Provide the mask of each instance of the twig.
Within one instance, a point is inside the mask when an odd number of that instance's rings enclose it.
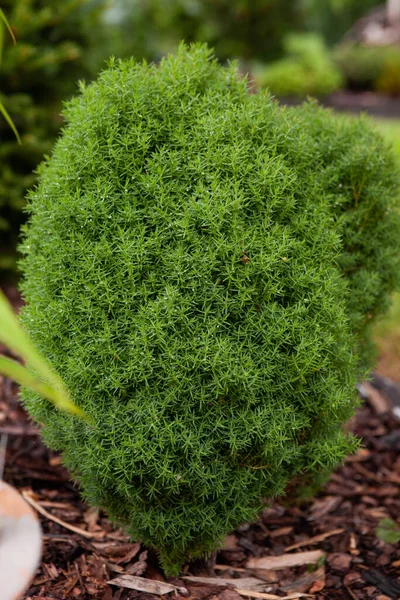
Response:
[[[109,585],[113,585],[119,587],[126,588],[149,593],[155,595],[164,595],[173,592],[178,593],[184,596],[189,596],[188,592],[185,588],[164,582],[136,576],[128,575],[121,575],[121,576],[107,582]]]
[[[25,427],[14,425],[6,425],[1,427],[0,428],[0,434],[6,434],[18,436],[35,436],[35,437],[40,435],[39,429],[33,426],[23,426]]]
[[[293,554],[288,554],[277,556],[271,556],[256,558],[251,558],[246,562],[246,567],[250,569],[261,569],[280,570],[288,568],[317,563],[317,562],[325,557],[325,553],[319,549],[314,551],[310,551]]]
[[[22,495],[26,501],[42,515],[48,519],[53,521],[65,528],[84,537],[89,538],[97,537],[95,536],[99,534],[89,532],[69,524],[65,522],[51,514],[47,511],[37,502],[32,498],[31,492],[27,491],[22,491]]]
[[[353,600],[358,600],[358,596],[356,596],[354,592],[351,589],[351,588],[346,585],[344,586],[347,591]]]
[[[6,454],[8,438],[8,434],[4,432],[1,436],[0,441],[0,482],[3,478],[4,469]]]
[[[323,541],[329,537],[343,533],[346,529],[340,528],[323,533],[308,539],[304,540],[292,545],[285,548],[286,552],[306,546],[315,544]]]
[[[272,594],[262,592],[258,592],[250,590],[246,590],[236,589],[236,592],[243,596],[265,600],[292,600],[302,598],[309,598],[313,597],[313,595],[301,593],[294,593],[284,597],[279,596]]]
[[[268,584],[263,580],[254,577],[238,578],[201,577],[195,576],[182,576],[182,579],[193,582],[197,583],[201,583],[213,585],[218,585],[225,586],[229,585],[233,586],[237,590],[245,588],[246,592],[250,591],[255,591],[262,592]]]

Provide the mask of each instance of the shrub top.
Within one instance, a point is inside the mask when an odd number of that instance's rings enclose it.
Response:
[[[333,467],[353,444],[341,431],[341,423],[353,412],[355,379],[354,340],[347,315],[347,283],[338,266],[342,252],[340,227],[332,214],[331,195],[327,195],[320,141],[304,125],[308,118],[280,109],[266,93],[249,94],[234,65],[221,68],[205,46],[181,47],[177,55],[162,59],[160,66],[112,61],[108,69],[66,106],[66,125],[51,158],[40,169],[40,185],[30,196],[30,221],[23,245],[24,293],[28,304],[23,317],[38,344],[66,380],[75,402],[93,418],[94,428],[58,412],[27,391],[23,395],[33,416],[45,424],[45,438],[52,447],[63,451],[66,463],[81,483],[87,500],[102,506],[134,536],[158,550],[167,573],[176,573],[187,558],[209,552],[236,524],[255,518],[264,498],[281,494],[293,475]]]

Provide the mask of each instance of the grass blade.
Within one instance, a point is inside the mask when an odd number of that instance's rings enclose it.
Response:
[[[3,116],[12,130],[17,140],[21,146],[22,142],[17,129],[8,113],[5,108],[3,104],[0,102],[0,112]]]
[[[41,379],[32,374],[27,368],[14,361],[0,355],[0,373],[13,379],[18,383],[36,391],[55,405],[59,409],[87,418],[83,411],[74,404],[62,380],[36,348],[20,324],[17,317],[5,297],[0,290],[0,341],[28,362],[38,373]]]
[[[5,14],[1,8],[0,9],[0,21],[2,21],[5,25],[12,39],[14,44],[16,43],[15,35],[14,34],[9,23]]]
[[[1,63],[2,53],[4,41],[3,31],[5,25],[15,45],[16,39],[7,19],[2,9],[0,7],[0,65]],[[0,112],[12,130],[17,140],[21,146],[22,142],[17,129],[15,125],[3,104],[0,101]]]
[[[72,401],[65,397],[48,385],[40,381],[25,367],[14,361],[3,356],[0,356],[0,373],[3,375],[12,379],[19,384],[29,388],[35,391],[54,404],[60,409],[73,414],[83,414],[80,410]]]

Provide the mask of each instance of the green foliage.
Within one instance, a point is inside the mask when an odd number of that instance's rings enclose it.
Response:
[[[121,56],[135,56],[138,60],[143,58],[153,60],[174,49],[182,39],[188,42],[206,42],[215,47],[216,55],[222,60],[237,57],[245,59],[263,59],[280,56],[283,35],[300,25],[302,13],[298,2],[290,0],[122,0],[117,4],[121,7],[122,19],[116,30],[111,53]]]
[[[264,92],[249,95],[245,81],[238,78],[235,66],[220,67],[205,46],[181,47],[178,54],[153,65],[113,61],[94,84],[81,87],[81,95],[68,103],[65,113],[66,125],[50,159],[40,169],[40,185],[29,197],[30,218],[23,245],[24,294],[27,304],[22,318],[40,348],[62,376],[75,402],[91,417],[93,428],[57,412],[34,394],[25,391],[24,400],[33,417],[44,423],[47,444],[63,452],[66,464],[81,483],[86,499],[103,507],[134,536],[158,551],[167,574],[177,573],[185,560],[210,552],[233,527],[256,516],[264,498],[281,494],[293,477],[330,470],[355,444],[342,430],[342,424],[354,411],[357,364],[353,351],[355,339],[348,320],[348,282],[337,265],[346,268],[351,249],[341,242],[350,227],[359,227],[358,210],[362,218],[390,202],[392,182],[388,152],[364,122],[352,126],[311,105],[299,111],[283,110]],[[357,270],[364,257],[359,253],[351,265]],[[347,150],[351,140],[356,151],[354,161]],[[381,159],[372,156],[378,145],[382,153]]]
[[[1,65],[2,52],[4,41],[4,29],[6,28],[8,31],[14,44],[16,43],[15,37],[13,32],[3,11],[0,8],[0,67]],[[18,132],[12,120],[4,106],[0,100],[0,112],[3,117],[9,125],[13,132],[18,142],[21,143],[20,137]]]
[[[286,57],[269,65],[261,67],[255,70],[255,80],[262,87],[267,87],[274,94],[282,96],[292,95],[297,96],[324,96],[340,88],[342,81],[341,74],[333,62],[325,46],[322,38],[316,34],[301,34],[291,34],[286,37],[284,45],[286,53]]]
[[[400,94],[400,48],[393,48],[391,52],[387,55],[381,72],[375,82],[374,86],[377,91],[390,95],[399,96]]]
[[[386,543],[391,544],[396,544],[400,542],[400,527],[396,522],[389,518],[385,518],[380,521],[376,533],[377,537]]]
[[[400,165],[400,119],[394,119],[374,118],[374,123],[377,129],[382,135],[393,147],[397,156],[398,161]]]
[[[302,120],[314,144],[318,144],[320,155],[318,162],[324,182],[324,192],[331,205],[341,231],[343,250],[338,262],[349,283],[348,313],[352,330],[357,338],[357,351],[365,365],[370,365],[373,358],[374,348],[371,339],[371,327],[378,318],[387,312],[390,305],[391,292],[400,287],[400,255],[399,251],[400,229],[399,200],[399,171],[397,158],[393,152],[388,152],[386,141],[378,134],[367,117],[358,119],[332,114],[328,119],[325,111],[313,105],[305,105],[300,109],[291,109],[291,113]]]
[[[15,124],[24,143],[20,146],[6,121],[0,120],[0,237],[0,270],[11,267],[14,261],[8,252],[14,248],[22,216],[21,210],[25,203],[24,198],[26,189],[32,186],[35,180],[34,170],[45,154],[49,152],[62,122],[59,115],[61,100],[75,91],[77,78],[90,75],[98,65],[92,65],[86,57],[92,42],[98,34],[96,29],[103,0],[94,2],[87,0],[57,0],[50,2],[43,0],[2,0],[1,4],[18,41],[14,46],[11,40],[7,40],[3,49],[0,72],[0,100]]]
[[[37,349],[21,326],[12,308],[0,290],[0,342],[24,358],[37,372],[38,376],[34,375],[29,369],[4,356],[0,355],[0,373],[37,392],[60,409],[73,414],[83,415],[82,411],[73,403],[68,392],[61,379],[54,371]]]
[[[343,74],[349,87],[355,89],[364,89],[375,90],[390,94],[396,95],[400,93],[400,48],[393,46],[379,46],[373,47],[352,43],[346,43],[337,47],[333,54],[335,62]]]

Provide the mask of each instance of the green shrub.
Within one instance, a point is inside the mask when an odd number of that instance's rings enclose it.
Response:
[[[351,328],[356,337],[357,353],[365,365],[371,365],[374,355],[374,349],[371,340],[371,325],[388,310],[392,291],[400,287],[400,251],[399,169],[396,155],[388,150],[384,138],[376,132],[371,121],[365,117],[358,119],[332,114],[327,118],[327,111],[310,104],[288,111],[308,129],[313,145],[319,147],[316,159],[324,185],[324,194],[331,205],[341,231],[343,249],[338,264],[348,281],[350,293],[347,302]]]
[[[13,45],[11,39],[5,38],[6,43],[2,53],[0,73],[0,98],[15,124],[22,138],[23,144],[19,146],[13,132],[5,120],[0,119],[0,237],[0,270],[14,267],[14,254],[17,236],[23,216],[21,211],[25,203],[24,197],[26,192],[35,182],[34,170],[45,154],[49,153],[62,121],[60,117],[61,100],[75,91],[77,78],[90,76],[100,66],[91,64],[88,57],[90,44],[98,37],[99,17],[103,2],[91,2],[87,0],[57,0],[50,2],[43,0],[2,0],[1,4],[16,35],[17,44]]]
[[[320,96],[327,95],[341,87],[342,81],[341,75],[331,58],[325,46],[321,37],[315,34],[290,34],[285,40],[286,57],[269,65],[256,68],[255,73],[256,82],[262,87],[266,87],[274,94],[284,96],[305,96],[309,95]]]
[[[29,197],[30,218],[23,246],[24,293],[27,303],[23,318],[38,346],[62,376],[76,404],[86,412],[94,426],[61,413],[27,390],[23,398],[33,417],[43,423],[46,443],[64,453],[65,463],[81,483],[86,500],[103,507],[134,536],[158,551],[167,574],[177,573],[185,560],[212,551],[227,532],[243,521],[255,519],[264,498],[281,494],[292,477],[331,469],[355,444],[340,428],[354,410],[357,366],[353,351],[355,340],[347,318],[348,284],[337,265],[345,259],[341,245],[342,221],[332,214],[336,172],[327,167],[329,146],[309,130],[316,115],[283,110],[266,93],[250,94],[233,66],[221,68],[205,46],[181,47],[177,56],[164,58],[159,66],[113,61],[94,84],[81,87],[81,95],[68,103],[65,113],[66,125],[50,159],[40,169],[40,185]],[[333,147],[340,151],[340,134],[329,114],[318,113],[321,129],[332,127]],[[344,175],[356,186],[374,174],[350,168]],[[342,201],[338,210],[346,216],[348,206]]]
[[[334,51],[333,56],[336,64],[343,74],[348,87],[355,89],[377,90],[390,94],[399,94],[400,88],[400,48],[393,46],[379,46],[373,47],[352,43],[348,43],[338,46]]]

